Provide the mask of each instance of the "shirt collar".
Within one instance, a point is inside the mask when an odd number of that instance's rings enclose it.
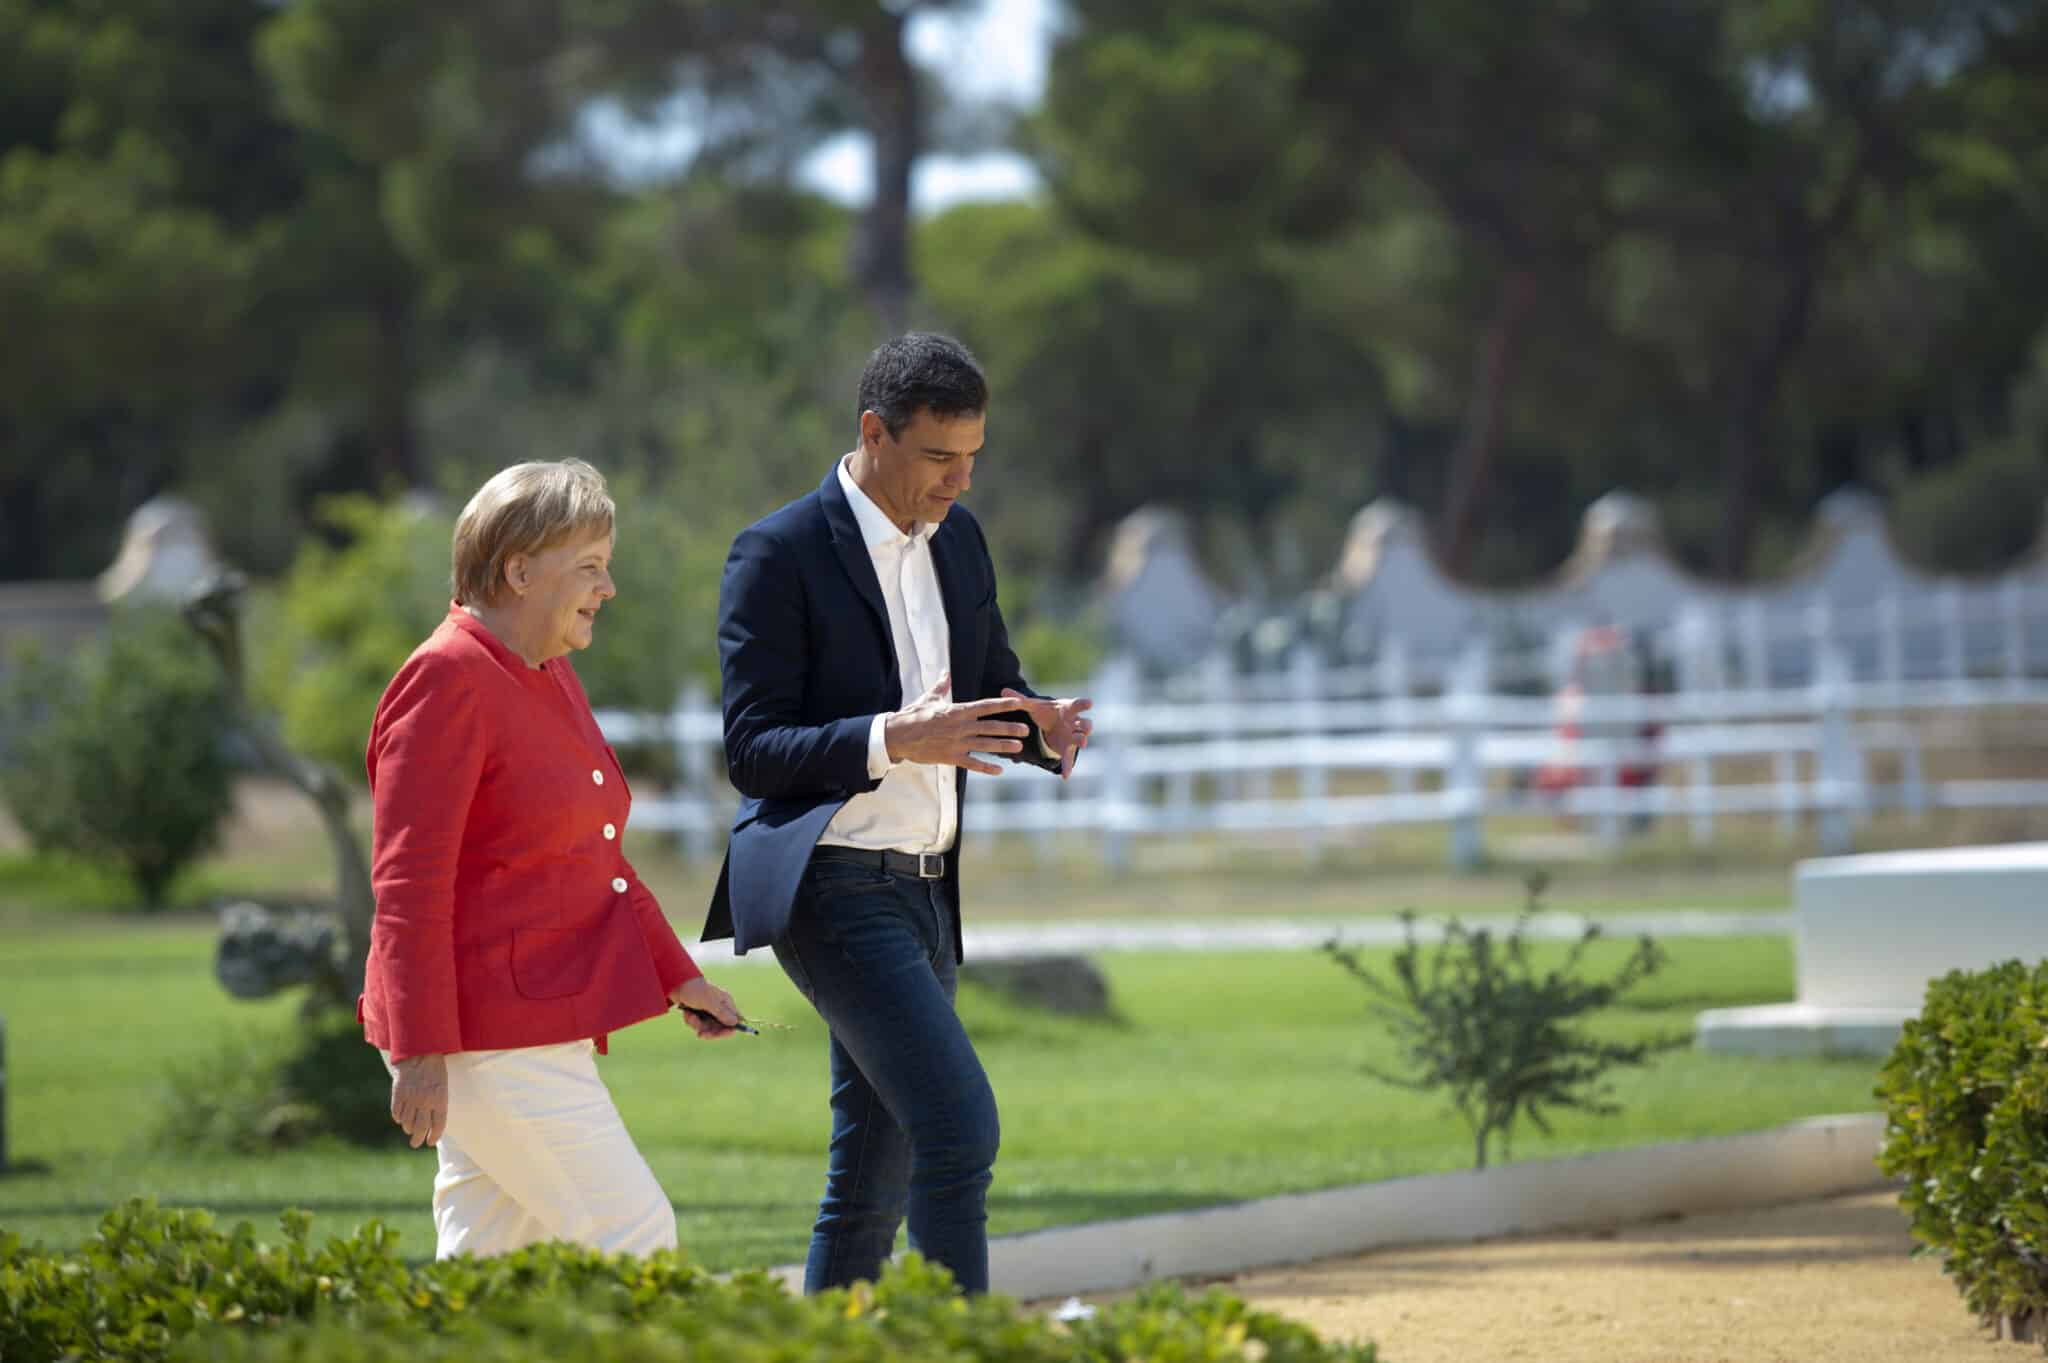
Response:
[[[478,640],[485,648],[506,670],[516,673],[543,676],[549,673],[549,663],[536,668],[496,636],[483,622],[473,615],[458,602],[451,601],[449,612],[444,622]]]
[[[871,549],[885,547],[900,547],[914,540],[928,541],[937,528],[937,522],[914,522],[911,534],[907,537],[897,526],[856,483],[849,471],[850,454],[842,458],[837,467],[839,482],[860,528],[864,544]]]

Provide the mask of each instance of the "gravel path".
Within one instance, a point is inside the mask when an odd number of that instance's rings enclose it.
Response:
[[[1893,1194],[1875,1193],[1753,1212],[1687,1218],[1595,1234],[1538,1236],[1467,1245],[1394,1251],[1241,1275],[1224,1286],[1260,1306],[1301,1320],[1329,1338],[1372,1339],[1389,1363],[2016,1363],[2040,1357],[2034,1346],[1995,1342],[1976,1322],[1934,1260],[1909,1258],[1912,1243]]]

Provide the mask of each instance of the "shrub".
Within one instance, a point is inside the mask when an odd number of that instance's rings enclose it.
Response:
[[[453,520],[408,499],[383,504],[361,494],[323,499],[316,518],[343,542],[338,546],[309,539],[275,594],[255,604],[248,636],[255,694],[280,715],[285,742],[298,751],[362,780],[365,745],[378,698],[401,664],[445,615],[449,597],[449,547]]]
[[[1875,1089],[1887,1112],[1887,1131],[1879,1162],[1885,1172],[1905,1179],[1901,1197],[1915,1236],[1939,1255],[1969,1307],[1989,1324],[2006,1323],[2018,1334],[2038,1334],[2048,1318],[2048,1199],[2044,1199],[2044,1171],[2048,1171],[2048,962],[2030,967],[2013,960],[1980,972],[1954,972],[1929,984],[1919,1017],[1908,1021]]]
[[[1022,626],[1013,632],[1010,642],[1023,667],[1025,677],[1040,689],[1048,686],[1085,683],[1092,677],[1102,659],[1103,647],[1097,634],[1085,626],[1057,623],[1040,616],[1027,616]]]
[[[1985,574],[2009,567],[2033,542],[2041,528],[2041,505],[2048,496],[2048,474],[2044,474],[2042,452],[2013,445],[1995,445],[1975,450],[1958,462],[1912,480],[1896,493],[1893,520],[1901,549],[1917,563],[1939,572]]]
[[[157,1146],[177,1152],[251,1154],[292,1147],[323,1136],[366,1146],[401,1144],[405,1136],[389,1115],[389,1079],[375,1050],[364,1044],[361,1028],[351,1013],[327,1008],[305,1018],[283,1035],[247,1033],[228,1038],[212,1056],[170,1070],[153,1138]]]
[[[1365,967],[1357,954],[1332,941],[1322,948],[1372,995],[1371,1014],[1391,1028],[1410,1076],[1368,1068],[1367,1072],[1386,1083],[1419,1091],[1446,1090],[1475,1138],[1475,1167],[1486,1167],[1490,1140],[1497,1135],[1509,1157],[1514,1127],[1523,1116],[1547,1135],[1546,1109],[1563,1108],[1607,1115],[1619,1111],[1599,1087],[1608,1070],[1618,1066],[1646,1064],[1653,1055],[1688,1044],[1682,1035],[1637,1044],[1597,1041],[1567,1025],[1613,1004],[1667,963],[1666,954],[1646,935],[1615,974],[1602,982],[1580,978],[1586,952],[1602,933],[1590,923],[1557,968],[1540,974],[1531,962],[1524,928],[1539,907],[1543,880],[1531,879],[1528,900],[1512,931],[1498,944],[1487,929],[1470,930],[1452,918],[1441,943],[1427,958],[1415,935],[1415,914],[1403,913],[1405,943],[1392,960],[1396,984],[1390,985]]]
[[[358,494],[322,502],[319,519],[345,540],[340,548],[311,541],[252,627],[256,690],[283,718],[284,737],[294,748],[362,779],[365,744],[377,701],[396,670],[446,615],[449,599],[449,548],[453,519],[407,500],[383,504]],[[572,659],[595,705],[665,713],[673,707],[685,682],[694,677],[716,691],[715,608],[726,545],[689,530],[668,507],[635,493],[631,479],[612,483],[619,509],[618,548],[612,567],[620,598],[599,620],[592,647]],[[667,745],[653,745],[645,756],[658,766],[671,761]]]
[[[686,523],[676,510],[637,490],[635,479],[618,479],[611,484],[619,508],[617,542],[611,570],[619,595],[601,614],[590,647],[572,659],[594,705],[664,713],[672,708],[685,684],[695,679],[715,698],[720,678],[715,636],[717,597],[730,538],[707,534]]]
[[[612,480],[612,490],[618,505],[618,536],[611,570],[619,596],[600,614],[591,647],[572,657],[593,706],[664,715],[673,710],[687,682],[697,681],[715,704],[719,688],[715,608],[729,538],[705,533],[685,522],[677,509],[637,490],[637,479]],[[666,739],[618,745],[620,758],[629,770],[657,782],[673,782],[679,774],[676,750]]]
[[[233,721],[225,681],[204,645],[171,611],[139,609],[118,614],[105,641],[60,663],[29,661],[9,687],[3,728],[13,734],[11,761],[0,767],[0,794],[38,852],[62,854],[119,867],[148,908],[161,907],[176,876],[213,845],[232,804],[232,776],[224,745]]]
[[[46,1253],[0,1233],[0,1356],[30,1358],[298,1360],[302,1363],[490,1358],[515,1363],[576,1359],[601,1363],[686,1358],[752,1363],[801,1358],[827,1363],[1125,1363],[1373,1363],[1372,1348],[1324,1345],[1306,1329],[1216,1292],[1192,1301],[1172,1289],[1153,1289],[1064,1327],[1023,1311],[1002,1297],[959,1298],[946,1274],[913,1256],[887,1270],[880,1282],[804,1298],[757,1271],[717,1280],[672,1252],[636,1259],[550,1244],[487,1260],[464,1258],[408,1267],[398,1257],[394,1234],[376,1221],[316,1249],[303,1212],[284,1215],[282,1244],[259,1242],[247,1222],[222,1233],[205,1212],[166,1211],[138,1201],[109,1212],[94,1240],[75,1253]]]

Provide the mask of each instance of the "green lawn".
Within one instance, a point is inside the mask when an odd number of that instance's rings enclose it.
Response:
[[[1468,1136],[1440,1102],[1367,1080],[1359,1062],[1386,1056],[1356,986],[1315,953],[1164,954],[1105,956],[1122,1019],[1113,1025],[1046,1020],[971,991],[962,1001],[1003,1104],[1004,1142],[991,1209],[996,1233],[1459,1167],[1470,1160]],[[289,1026],[291,1002],[231,1002],[209,978],[210,926],[42,913],[0,925],[0,1009],[7,1021],[12,1173],[0,1178],[0,1226],[51,1243],[77,1242],[109,1203],[141,1193],[270,1225],[281,1207],[307,1207],[334,1232],[374,1214],[399,1227],[411,1253],[430,1254],[430,1153],[327,1148],[260,1159],[183,1160],[150,1153],[145,1136],[169,1066],[211,1055],[232,1028]],[[822,1175],[826,1123],[823,1032],[772,964],[753,962],[719,972],[751,1014],[796,1024],[796,1031],[705,1045],[664,1020],[616,1036],[605,1070],[634,1134],[677,1205],[685,1244],[716,1268],[799,1259]],[[1564,1120],[1549,1140],[1527,1132],[1514,1153],[1523,1158],[1758,1128],[1803,1115],[1869,1109],[1874,1062],[1748,1062],[1679,1052],[1617,1083],[1623,1117]],[[1785,999],[1793,993],[1790,943],[1776,939],[1671,942],[1674,967],[1599,1025],[1616,1034],[1687,1030],[1698,1007]]]

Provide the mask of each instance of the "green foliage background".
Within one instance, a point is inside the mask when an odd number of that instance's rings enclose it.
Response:
[[[145,908],[161,908],[177,875],[214,845],[232,804],[231,765],[226,746],[232,719],[221,669],[202,641],[169,610],[124,611],[101,644],[65,660],[31,661],[10,679],[0,699],[0,735],[11,735],[0,765],[0,797],[36,850],[109,866],[127,877]]]
[[[1215,572],[1237,585],[1285,595],[1317,581],[1360,505],[1382,494],[1419,506],[1468,576],[1524,581],[1564,559],[1585,505],[1618,485],[1654,496],[1685,559],[1729,576],[1783,565],[1825,494],[1853,481],[1892,500],[1901,541],[1933,568],[1977,572],[2007,561],[2038,533],[2047,443],[2048,5],[2039,0],[1914,0],[1883,6],[1704,0],[1667,4],[1410,0],[1384,5],[1070,0],[1035,108],[982,108],[917,64],[906,26],[957,4],[542,2],[513,25],[480,0],[417,8],[387,0],[192,0],[184,5],[0,0],[0,303],[18,345],[0,370],[0,576],[84,577],[109,561],[125,514],[166,488],[197,499],[235,561],[262,577],[287,573],[332,494],[460,496],[505,463],[577,453],[619,478],[663,517],[634,536],[669,557],[652,588],[818,478],[852,436],[852,384],[868,347],[905,323],[954,329],[981,350],[995,385],[990,448],[973,495],[1017,594],[1057,617],[1099,569],[1110,527],[1147,501],[1187,511]],[[1026,200],[908,213],[909,171],[932,153],[1007,145],[1031,158],[1044,189]],[[887,143],[909,168],[860,209],[828,202],[798,176],[807,154],[847,130]],[[695,157],[625,168],[589,130],[599,113],[645,129],[683,107],[703,137]],[[650,637],[616,642],[639,686],[662,688],[694,668]]]

